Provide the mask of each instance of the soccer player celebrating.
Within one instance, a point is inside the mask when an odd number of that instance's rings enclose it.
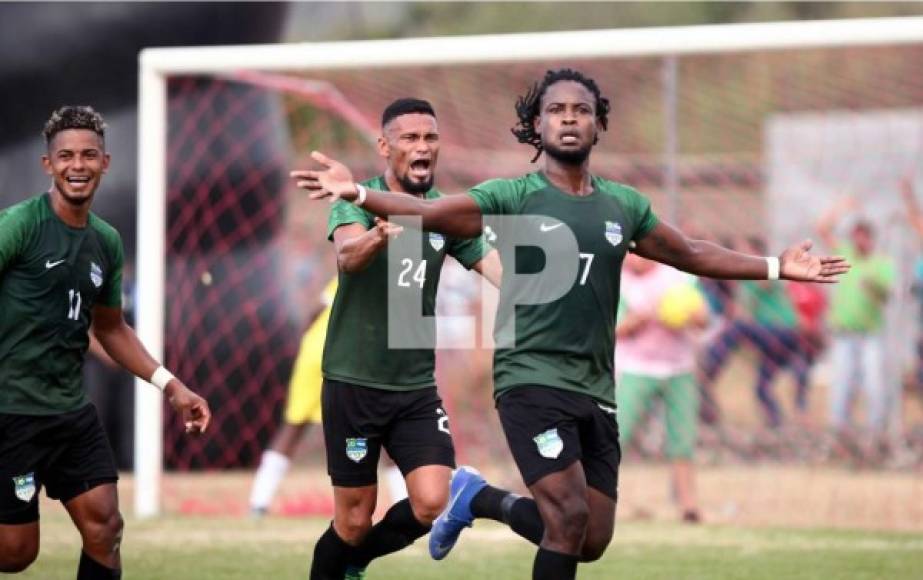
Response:
[[[129,371],[159,387],[185,422],[187,432],[200,433],[207,427],[211,414],[207,403],[151,357],[121,314],[123,247],[117,231],[90,211],[94,194],[111,160],[104,143],[105,123],[91,107],[67,106],[55,111],[43,129],[48,151],[41,161],[52,180],[51,190],[0,211],[0,483],[0,573],[24,571],[36,558],[39,550],[39,492],[44,484],[48,496],[61,501],[81,534],[83,545],[77,576],[78,580],[121,578],[120,547],[123,523],[118,507],[115,460],[96,411],[81,385],[81,370],[88,346],[90,329],[111,358]]]
[[[614,328],[622,262],[631,245],[639,255],[700,276],[747,279],[783,278],[831,283],[849,267],[841,257],[812,257],[807,241],[789,248],[777,259],[737,253],[710,242],[690,239],[655,216],[647,199],[632,188],[590,174],[589,155],[601,132],[607,128],[609,105],[594,81],[574,69],[552,70],[517,102],[518,125],[513,131],[517,138],[545,155],[541,170],[515,179],[496,179],[477,186],[468,194],[428,200],[357,187],[347,167],[315,151],[312,156],[321,169],[292,171],[292,176],[317,199],[329,196],[352,202],[377,215],[421,215],[423,229],[459,237],[474,237],[481,231],[483,214],[521,215],[520,232],[498,232],[502,241],[505,235],[530,236],[541,247],[542,236],[560,236],[560,243],[546,257],[540,252],[514,252],[516,260],[501,249],[505,261],[496,333],[515,329],[515,345],[496,349],[494,370],[497,407],[510,449],[534,500],[491,487],[473,469],[459,468],[452,477],[449,508],[436,520],[430,538],[430,553],[439,560],[450,551],[462,529],[479,516],[505,522],[515,531],[539,546],[533,569],[533,579],[574,579],[578,562],[599,559],[613,536],[620,452],[616,420],[613,370]],[[520,272],[540,272],[554,266],[557,259],[576,267],[562,296],[544,303],[525,303],[517,299],[533,291],[535,275],[519,276]],[[523,219],[525,214],[546,217],[539,221]]]
[[[338,200],[331,209],[327,235],[335,244],[340,281],[331,312],[323,358],[322,411],[328,470],[334,489],[335,513],[333,523],[316,543],[311,571],[312,580],[359,578],[372,559],[404,548],[429,531],[431,524],[447,503],[454,452],[447,418],[435,386],[433,348],[389,348],[388,299],[412,292],[422,292],[422,312],[434,329],[435,298],[442,264],[447,254],[499,285],[500,265],[497,253],[479,239],[455,239],[429,233],[422,242],[422,255],[400,256],[401,269],[389,271],[388,253],[382,251],[403,229],[351,203]],[[433,185],[439,150],[439,135],[435,113],[428,101],[401,98],[384,109],[377,152],[387,161],[385,173],[366,182],[365,187],[380,191],[383,196],[405,196],[416,200],[442,198]],[[405,476],[409,498],[395,503],[379,523],[371,527],[377,496],[377,466],[382,445]]]

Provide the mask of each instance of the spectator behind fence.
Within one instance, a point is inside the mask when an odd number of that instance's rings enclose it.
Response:
[[[869,222],[860,218],[851,226],[849,240],[838,239],[834,232],[838,224],[847,212],[856,210],[857,203],[854,197],[844,197],[828,209],[817,224],[818,232],[825,244],[835,253],[846,257],[852,265],[852,270],[833,288],[828,319],[832,337],[833,374],[829,402],[830,420],[833,428],[843,435],[852,432],[851,407],[857,387],[863,391],[866,416],[866,427],[874,434],[873,443],[883,445],[889,414],[890,399],[884,375],[884,311],[895,276],[895,263],[889,256],[875,252],[874,227]]]
[[[797,313],[781,281],[743,281],[739,283],[733,315],[724,329],[710,344],[703,356],[702,367],[702,377],[708,391],[713,389],[713,383],[733,352],[744,344],[751,344],[758,356],[757,376],[754,389],[767,426],[773,429],[780,427],[784,418],[782,408],[773,391],[773,382],[779,370],[788,369],[794,374],[796,385],[795,405],[801,422],[805,421],[807,410],[808,375],[809,367],[808,360],[801,348]],[[749,238],[747,242],[748,251],[766,253],[766,246],[760,238]]]
[[[919,254],[919,244],[918,252],[914,267],[913,293],[918,302],[918,323],[916,353],[916,360],[914,378],[915,388],[919,394],[923,396],[923,254]],[[918,239],[923,240],[923,214],[916,199],[912,176],[907,176],[901,180],[901,191],[908,214],[910,224],[918,236]]]
[[[797,315],[798,323],[799,348],[809,369],[813,366],[819,356],[827,346],[828,340],[825,319],[829,303],[825,290],[817,286],[798,282],[787,282],[786,291]],[[808,426],[812,423],[808,414],[804,413],[800,417],[804,426]]]
[[[695,330],[702,330],[708,322],[708,309],[705,299],[695,287],[694,278],[670,267],[628,253],[625,259],[618,320],[616,331],[618,348],[616,352],[616,368],[618,377],[616,393],[620,440],[623,449],[631,443],[635,428],[650,409],[655,398],[663,399],[665,410],[666,442],[665,454],[671,461],[673,484],[683,520],[692,523],[700,520],[695,493],[692,457],[696,442],[699,399],[693,372],[695,363]]]

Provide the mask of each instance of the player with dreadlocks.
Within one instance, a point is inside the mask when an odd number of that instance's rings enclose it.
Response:
[[[622,262],[630,248],[639,255],[700,276],[743,279],[783,278],[819,282],[833,282],[850,267],[841,257],[818,257],[809,255],[810,241],[792,246],[779,257],[760,257],[735,252],[710,242],[690,239],[673,227],[656,218],[647,199],[632,188],[590,174],[588,158],[601,130],[606,130],[609,106],[593,80],[572,69],[552,70],[517,103],[518,124],[513,133],[545,156],[540,170],[515,179],[495,179],[476,186],[466,195],[447,196],[433,201],[357,188],[347,167],[316,152],[311,155],[323,168],[291,173],[317,199],[330,196],[352,201],[375,215],[418,215],[425,230],[461,237],[474,237],[482,231],[482,215],[542,215],[540,220],[521,218],[514,228],[530,228],[533,241],[549,236],[572,237],[544,252],[512,251],[500,244],[504,268],[495,333],[515,331],[515,345],[496,349],[494,367],[496,406],[514,459],[533,498],[524,498],[489,485],[472,468],[459,468],[452,477],[449,506],[435,522],[430,538],[431,556],[441,560],[453,546],[462,530],[479,517],[505,522],[516,532],[539,546],[533,569],[533,580],[574,579],[578,562],[596,561],[604,552],[613,535],[620,454],[616,418],[613,370],[614,332]],[[556,259],[574,265],[572,283],[558,299],[528,305],[516,299],[530,290],[535,278],[517,274],[552,268]],[[523,238],[511,228],[500,235]]]

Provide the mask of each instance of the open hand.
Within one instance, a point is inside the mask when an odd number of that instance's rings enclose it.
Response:
[[[822,257],[811,255],[809,251],[813,244],[809,239],[794,245],[785,250],[780,257],[780,273],[782,279],[824,283],[836,283],[840,275],[848,272],[851,266],[843,256],[826,256]]]
[[[343,164],[317,151],[313,151],[309,156],[320,165],[320,169],[310,170],[295,170],[290,172],[290,176],[296,179],[296,185],[300,188],[308,190],[310,199],[320,199],[327,198],[331,202],[341,198],[347,201],[353,201],[359,195],[350,170]]]

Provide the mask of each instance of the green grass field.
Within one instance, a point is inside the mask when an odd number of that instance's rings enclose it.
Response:
[[[620,472],[619,520],[614,541],[602,561],[581,566],[578,576],[581,580],[792,579],[817,580],[923,580],[923,479],[918,472],[857,471],[769,465],[700,466],[698,481],[705,525],[693,527],[676,524],[677,514],[670,497],[666,465],[627,463]],[[132,518],[133,480],[128,474],[119,483],[122,508],[127,520],[122,552],[126,580],[306,579],[314,543],[328,523],[324,517],[270,517],[256,522],[245,515],[252,472],[167,473],[163,480],[164,518],[140,521]],[[473,529],[465,531],[457,548],[443,563],[428,558],[425,538],[407,550],[373,563],[369,571],[369,580],[529,580],[535,549],[500,525],[479,521]],[[73,580],[80,549],[80,539],[61,505],[42,496],[42,545],[38,561],[18,579]],[[273,511],[282,514],[288,501],[296,505],[307,497],[329,497],[328,479],[317,468],[295,469],[283,483]],[[513,471],[495,468],[490,479],[512,478]]]
[[[716,526],[687,527],[676,523],[622,523],[604,560],[579,568],[580,579],[710,579],[814,579],[923,579],[923,533],[775,529]],[[153,521],[128,521],[123,551],[126,580],[305,579],[314,542],[327,523],[319,519],[269,518],[260,522],[241,518],[170,518]],[[476,528],[466,531],[455,551],[444,562],[431,561],[425,551],[425,538],[406,551],[373,563],[368,575],[372,580],[528,579],[535,549],[498,525],[478,522]],[[64,513],[52,513],[43,519],[43,540],[40,558],[21,578],[50,580],[74,578],[79,548],[79,538]]]

